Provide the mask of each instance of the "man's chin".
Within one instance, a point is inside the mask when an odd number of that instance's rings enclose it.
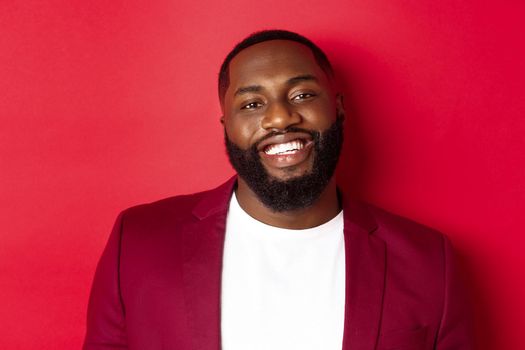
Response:
[[[269,177],[273,181],[278,181],[285,182],[303,177],[312,173],[313,163],[313,159],[309,159],[301,164],[277,168],[279,167],[271,167],[264,163],[262,160],[261,163]]]
[[[312,173],[311,171],[307,171],[300,169],[295,168],[295,169],[284,168],[275,172],[268,171],[269,180],[273,182],[280,182],[284,183],[300,179]]]

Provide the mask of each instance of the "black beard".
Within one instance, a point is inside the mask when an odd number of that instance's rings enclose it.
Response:
[[[292,127],[288,128],[285,132],[305,132],[311,135],[313,140],[314,161],[311,171],[303,175],[284,180],[278,179],[268,174],[261,161],[257,148],[258,142],[245,151],[229,140],[225,131],[225,143],[228,156],[232,166],[264,205],[275,212],[293,211],[309,207],[316,202],[332,177],[335,171],[343,143],[343,116],[338,116],[335,122],[326,130],[322,132],[308,130]],[[265,137],[281,134],[276,132]]]

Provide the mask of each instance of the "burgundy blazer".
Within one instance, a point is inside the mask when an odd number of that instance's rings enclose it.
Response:
[[[85,350],[120,349],[154,350],[159,349],[194,350],[217,350],[221,349],[220,314],[220,293],[223,247],[226,219],[229,202],[236,181],[235,177],[213,190],[190,195],[179,196],[127,209],[119,215],[97,268],[89,301]],[[346,266],[346,293],[343,350],[365,350],[382,349],[401,350],[432,349],[447,350],[472,348],[467,312],[458,283],[450,242],[443,236],[432,230],[369,205],[343,198]],[[305,318],[309,310],[304,310]]]

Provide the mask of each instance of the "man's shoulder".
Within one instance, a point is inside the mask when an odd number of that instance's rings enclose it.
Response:
[[[125,221],[143,221],[141,220],[162,222],[169,221],[186,221],[199,218],[199,214],[205,206],[215,204],[216,206],[223,207],[227,205],[229,196],[228,191],[231,186],[231,179],[215,188],[188,194],[182,194],[161,199],[148,203],[139,204],[128,208],[122,211],[121,215]]]
[[[414,220],[391,212],[373,205],[365,204],[374,219],[376,224],[376,228],[372,234],[386,242],[387,246],[392,250],[404,251],[405,253],[414,252],[418,252],[421,254],[427,254],[442,251],[446,236],[436,229]]]
[[[194,193],[186,194],[181,194],[159,199],[152,202],[138,204],[123,210],[123,215],[127,217],[134,216],[139,216],[162,215],[177,213],[177,215],[182,215],[185,213],[190,213],[195,206],[211,189]]]

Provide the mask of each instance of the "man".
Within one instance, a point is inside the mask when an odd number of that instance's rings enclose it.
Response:
[[[333,70],[324,53],[307,39],[292,32],[274,30],[255,33],[237,45],[224,60],[219,77],[219,92],[227,153],[238,175],[216,189],[191,195],[170,198],[125,210],[118,218],[96,272],[88,312],[88,326],[84,349],[272,349],[352,349],[471,349],[471,342],[449,242],[439,233],[371,206],[353,201],[338,191],[334,174],[341,147],[344,112],[341,94],[335,88]]]

